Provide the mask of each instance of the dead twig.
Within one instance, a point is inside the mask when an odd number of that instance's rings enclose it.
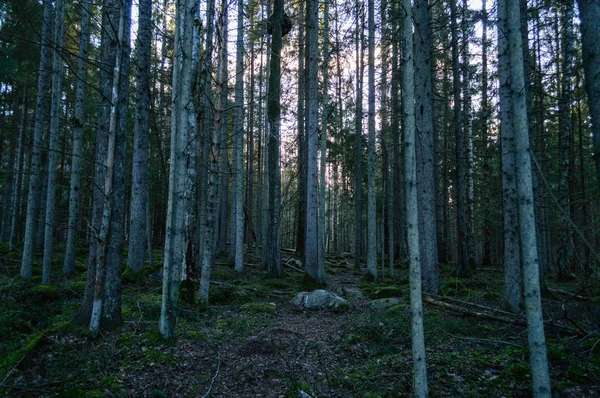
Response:
[[[450,337],[463,340],[474,341],[487,342],[497,344],[505,344],[513,346],[520,348],[523,348],[523,345],[521,345],[514,343],[502,340],[496,340],[480,338],[471,337],[455,335],[447,332],[439,328],[434,329],[445,334]]]
[[[211,380],[211,382],[207,391],[202,397],[202,398],[206,398],[209,397],[215,381],[219,374],[221,359],[220,353],[218,351],[218,362],[216,371],[214,375]]]

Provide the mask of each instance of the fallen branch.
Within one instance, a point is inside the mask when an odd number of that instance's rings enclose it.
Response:
[[[284,266],[289,268],[295,271],[300,273],[304,273],[304,271],[294,266],[293,266],[287,262],[284,262],[283,264]]]
[[[446,331],[439,328],[436,328],[436,330],[440,331],[450,337],[460,339],[473,341],[477,341],[493,343],[498,344],[505,344],[513,346],[520,348],[524,348],[523,347],[522,343],[521,345],[514,343],[502,340],[496,340],[479,338],[463,336],[456,335],[446,332]]]
[[[221,360],[220,353],[218,353],[218,362],[216,371],[214,375],[211,380],[211,382],[207,391],[202,397],[202,398],[206,398],[210,396],[211,391],[215,381],[219,374]]]
[[[466,316],[471,316],[487,320],[497,321],[498,322],[517,325],[527,327],[527,323],[525,319],[514,316],[511,318],[472,310],[453,304],[438,300],[428,296],[425,296],[423,301],[429,304],[444,308]],[[549,330],[553,330],[579,336],[584,336],[587,334],[580,330],[555,323],[551,321],[545,321],[545,327]]]
[[[573,298],[580,301],[588,301],[589,299],[588,297],[582,296],[576,293],[573,293],[558,289],[550,288],[548,286],[547,290],[553,293],[556,293],[565,295],[570,296],[569,299]]]
[[[441,296],[428,293],[424,293],[430,296],[436,298],[440,300],[445,300],[452,301],[463,304],[479,308],[485,310],[491,311],[509,316],[516,316],[525,319],[525,318],[518,314],[511,312],[499,309],[499,308],[490,307],[479,304],[450,297],[445,296]]]

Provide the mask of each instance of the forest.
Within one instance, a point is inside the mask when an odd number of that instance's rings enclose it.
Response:
[[[3,0],[0,9],[0,396],[50,397],[369,397],[430,396],[597,397],[600,387],[600,0]]]

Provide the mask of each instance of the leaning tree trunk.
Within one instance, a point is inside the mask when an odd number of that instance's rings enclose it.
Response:
[[[89,1],[82,1],[81,30],[80,34],[79,51],[77,73],[78,78],[75,95],[75,115],[72,121],[73,127],[73,142],[71,172],[68,227],[67,242],[64,262],[63,267],[63,273],[68,277],[73,275],[75,270],[77,237],[78,233],[77,227],[80,204],[81,172],[81,165],[85,116],[84,111],[84,106],[85,90],[87,82],[87,73],[88,51],[90,36],[90,21],[91,5]]]
[[[49,65],[52,36],[52,19],[53,9],[51,1],[46,1],[44,7],[40,60],[35,117],[34,133],[33,144],[31,152],[31,159],[25,230],[22,261],[20,271],[20,275],[23,279],[30,280],[32,276],[34,244],[35,238],[35,228],[38,204],[39,188],[43,147],[43,139],[46,111],[46,95],[49,71]]]
[[[407,231],[409,258],[409,273],[411,317],[411,327],[413,370],[413,385],[415,396],[420,398],[428,396],[428,389],[425,350],[424,337],[421,279],[420,251],[419,244],[419,224],[416,161],[415,116],[415,89],[413,49],[413,28],[411,0],[403,0],[404,15],[403,20],[403,81],[405,156],[406,190],[406,205]]]
[[[196,0],[186,0],[178,3],[176,13],[175,55],[173,73],[171,131],[171,164],[169,176],[169,195],[167,217],[167,227],[164,256],[163,287],[161,313],[159,323],[159,329],[163,337],[168,338],[174,337],[177,318],[177,308],[182,271],[185,264],[184,236],[185,232],[185,211],[186,171],[189,118],[192,105],[192,93],[194,77],[192,75],[192,50]]]
[[[508,37],[508,48],[510,64],[512,120],[515,136],[517,182],[519,202],[519,217],[522,254],[525,304],[528,328],[528,336],[531,371],[534,397],[550,397],[551,393],[541,299],[534,209],[530,147],[526,108],[526,101],[521,37],[519,0],[506,0],[506,14]]]

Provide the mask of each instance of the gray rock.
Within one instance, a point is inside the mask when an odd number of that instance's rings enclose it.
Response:
[[[343,286],[340,290],[340,294],[344,297],[352,300],[359,299],[363,298],[363,295],[360,289],[353,287],[347,286]]]
[[[399,304],[400,300],[396,298],[382,298],[384,299],[379,299],[370,301],[369,303],[369,307],[373,310],[377,311],[384,310]]]
[[[344,307],[349,307],[348,301],[342,298],[337,295],[326,290],[319,289],[312,292],[302,292],[297,294],[292,300],[292,305],[301,306],[309,310],[322,310],[327,308],[331,308],[336,310],[340,310]]]

